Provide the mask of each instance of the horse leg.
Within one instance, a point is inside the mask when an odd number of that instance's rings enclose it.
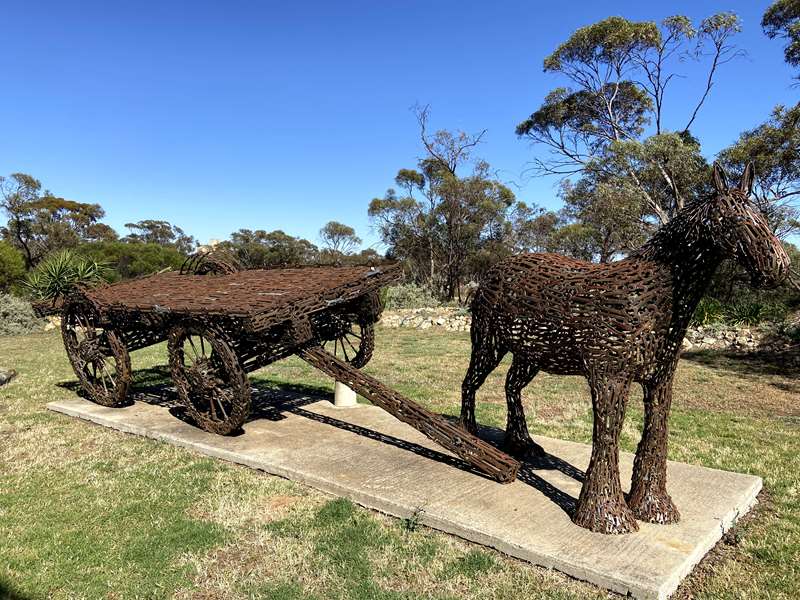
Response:
[[[634,516],[626,504],[621,487],[619,473],[619,438],[624,419],[625,410],[631,381],[619,376],[610,378],[592,375],[590,381],[593,406],[593,437],[592,454],[573,519],[576,524],[596,532],[610,534],[620,534],[639,530]]]
[[[528,431],[521,398],[521,392],[530,382],[538,371],[538,366],[528,361],[520,354],[515,354],[511,365],[507,374],[505,386],[507,405],[507,422],[504,447],[508,453],[518,458],[534,458],[547,454],[542,447],[534,442]]]
[[[679,522],[680,515],[666,489],[667,464],[668,419],[672,395],[672,372],[667,378],[643,383],[645,415],[643,434],[637,449],[634,462],[632,482],[628,503],[630,508],[638,519],[649,522],[665,524]]]
[[[468,369],[462,384],[462,403],[459,424],[465,430],[473,434],[477,434],[477,425],[475,417],[475,399],[476,393],[487,377],[499,364],[506,352],[501,346],[495,336],[489,334],[480,324],[479,320],[474,317],[471,329],[472,348],[470,362]]]

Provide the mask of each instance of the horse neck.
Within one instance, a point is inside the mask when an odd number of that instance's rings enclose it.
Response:
[[[663,226],[659,230],[648,242],[632,255],[634,259],[656,264],[663,275],[665,293],[671,296],[675,324],[685,328],[706,291],[714,274],[722,261],[722,257],[718,249],[703,238],[701,212],[689,210],[679,215]]]

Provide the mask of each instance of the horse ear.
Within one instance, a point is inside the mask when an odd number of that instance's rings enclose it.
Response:
[[[746,166],[741,180],[739,190],[749,197],[752,193],[754,178],[754,166],[751,160]]]
[[[713,166],[713,179],[715,188],[717,192],[727,192],[729,188],[726,174],[723,168],[719,163],[715,162]]]

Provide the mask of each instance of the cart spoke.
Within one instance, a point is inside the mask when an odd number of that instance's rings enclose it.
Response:
[[[344,338],[343,338],[348,344],[355,354],[358,354],[358,349],[356,349],[350,341],[349,336],[351,334],[345,334]]]
[[[192,363],[195,364],[198,362],[199,356],[195,345],[190,334],[187,337],[188,342],[191,347],[194,357],[192,360]]]

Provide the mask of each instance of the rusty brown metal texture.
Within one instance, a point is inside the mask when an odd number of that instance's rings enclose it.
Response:
[[[730,188],[722,168],[714,166],[715,193],[709,198],[688,204],[640,249],[622,260],[607,264],[593,264],[553,254],[525,254],[506,259],[491,269],[477,290],[472,301],[471,361],[462,386],[461,426],[476,433],[475,393],[508,352],[514,356],[505,383],[507,406],[506,450],[519,457],[544,452],[529,436],[520,394],[540,370],[554,374],[585,376],[590,386],[594,417],[592,454],[573,519],[579,525],[601,533],[623,533],[637,530],[637,519],[658,524],[676,522],[680,515],[667,491],[667,437],[673,378],[686,328],[718,265],[725,259],[734,259],[747,270],[756,286],[777,286],[789,273],[789,258],[758,209],[747,199],[752,183],[752,164],[746,168],[740,187]],[[640,383],[644,392],[644,431],[636,452],[631,490],[627,498],[623,495],[618,468],[619,438],[631,383]]]
[[[86,297],[104,312],[147,314],[161,316],[166,314],[192,316],[216,315],[241,320],[244,328],[254,330],[265,329],[281,321],[299,314],[307,314],[346,302],[397,280],[402,272],[399,264],[379,267],[308,267],[291,269],[251,270],[217,276],[201,275],[183,275],[171,272],[95,288],[85,291]]]

